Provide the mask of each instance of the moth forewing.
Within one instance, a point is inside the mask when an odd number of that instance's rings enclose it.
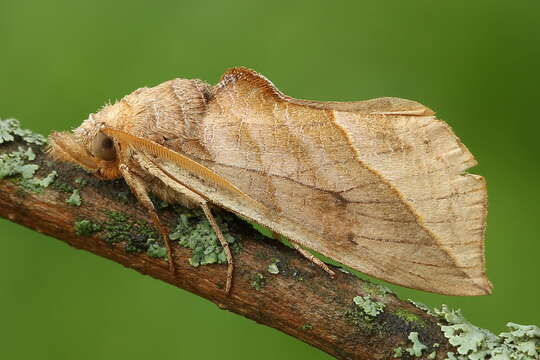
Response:
[[[204,165],[233,182],[245,193],[277,212],[273,219],[259,218],[250,210],[235,210],[244,214],[297,242],[356,269],[379,278],[402,285],[429,291],[457,295],[479,295],[489,293],[491,286],[485,275],[483,248],[486,208],[485,183],[481,177],[462,173],[475,163],[473,157],[445,123],[434,118],[431,110],[416,102],[401,99],[385,98],[349,103],[330,103],[296,100],[282,94],[266,79],[252,71],[244,69],[233,69],[225,74],[208,106],[207,114],[201,119],[200,141],[210,155],[210,159],[199,159]],[[222,205],[235,211],[232,199],[224,200]],[[189,156],[193,154],[187,146],[181,149]]]

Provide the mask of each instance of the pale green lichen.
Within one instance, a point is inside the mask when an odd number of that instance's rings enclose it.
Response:
[[[412,356],[418,357],[422,356],[422,352],[427,349],[426,345],[422,344],[418,337],[418,333],[416,332],[411,332],[408,337],[408,339],[412,342],[412,346],[406,349],[405,350]]]
[[[436,356],[437,352],[435,351],[432,352],[426,357],[431,360],[436,358]]]
[[[74,189],[72,193],[68,199],[66,201],[67,204],[74,206],[80,206],[82,202],[81,199],[80,193],[78,189]]]
[[[33,177],[39,166],[35,164],[29,164],[26,162],[35,160],[35,155],[30,147],[27,148],[19,147],[18,150],[0,155],[0,179],[13,176],[20,176],[24,179],[29,179]]]
[[[484,343],[495,341],[489,337],[491,337],[489,333],[470,324],[466,323],[460,323],[455,325],[445,326],[441,326],[445,336],[449,339],[449,342],[457,348],[459,354],[465,355],[470,354],[477,353]]]
[[[36,192],[40,192],[54,181],[57,175],[55,171],[52,172],[43,179],[33,177],[40,166],[29,162],[36,160],[36,156],[31,147],[26,147],[19,146],[18,150],[6,153],[0,155],[0,180],[9,177],[18,177],[18,184],[24,190]],[[43,136],[34,133],[29,130],[21,129],[18,121],[14,119],[8,119],[6,120],[0,120],[0,144],[7,142],[14,141],[16,136],[20,137],[27,143],[41,145],[45,144],[46,140]]]
[[[77,184],[81,189],[85,187],[88,183],[88,181],[86,179],[82,178],[78,178],[74,180],[75,184]]]
[[[53,170],[44,178],[40,180],[35,179],[40,182],[38,182],[38,185],[41,187],[45,188],[47,187],[54,182],[58,174],[57,173],[55,170]]]
[[[538,347],[540,346],[540,330],[537,326],[531,325],[521,325],[513,323],[508,323],[509,332],[504,332],[497,336],[487,330],[479,328],[471,324],[464,318],[459,310],[451,310],[445,304],[439,309],[433,309],[433,314],[447,321],[449,325],[440,325],[441,329],[451,344],[455,346],[458,352],[458,360],[482,360],[486,359],[499,360],[514,360],[539,359]],[[450,354],[447,358],[451,359]]]
[[[19,184],[20,187],[25,190],[30,191],[37,193],[42,193],[43,189],[47,187],[54,182],[57,176],[57,172],[53,170],[46,177],[42,178],[33,177],[28,179],[23,179],[25,178],[20,179]]]
[[[78,236],[89,236],[101,230],[101,226],[100,225],[93,222],[90,220],[84,219],[82,220],[76,221],[74,224],[75,231]]]
[[[353,302],[368,316],[374,317],[378,315],[383,312],[385,305],[382,303],[372,300],[370,295],[365,296],[357,296],[353,298]]]
[[[396,358],[401,358],[403,355],[403,349],[400,347],[398,347],[393,349],[394,352],[393,357]]]
[[[266,283],[266,279],[264,277],[261,273],[257,273],[254,278],[252,282],[251,281],[251,286],[257,290],[258,291],[259,291],[264,287]]]
[[[435,315],[429,307],[423,303],[415,301],[411,299],[408,299],[409,302],[419,309],[424,311],[430,315]]]
[[[193,212],[183,212],[180,215],[178,224],[169,236],[171,240],[176,240],[183,246],[192,249],[192,256],[189,260],[190,264],[195,267],[202,265],[217,263],[222,264],[227,262],[227,257],[212,227],[206,218]],[[216,216],[217,223],[230,247],[233,252],[238,252],[240,249],[240,243],[230,234],[227,219],[231,215],[225,214],[225,219],[221,216]]]
[[[54,181],[57,175],[56,171],[53,171],[43,178],[38,178],[34,176],[39,167],[37,164],[27,163],[36,159],[36,155],[29,146],[28,148],[19,147],[18,150],[6,153],[0,155],[0,179],[8,177],[14,177],[18,178],[17,182],[22,189],[27,191],[40,192]]]
[[[281,261],[280,260],[274,258],[271,263],[271,264],[268,265],[267,271],[272,274],[279,274],[280,271],[277,264]]]
[[[40,145],[44,145],[47,141],[45,137],[40,134],[35,133],[30,130],[26,129],[22,129],[18,120],[14,119],[7,119],[3,120],[0,120],[0,144],[6,142],[10,142],[15,140],[15,136],[21,137],[26,143]]]
[[[303,323],[302,330],[306,331],[309,331],[313,329],[313,326],[311,324],[307,323],[305,323],[304,325]]]
[[[146,251],[148,255],[149,255],[156,258],[166,258],[167,256],[167,249],[163,246],[162,246],[154,239],[151,238],[147,240],[148,249]]]

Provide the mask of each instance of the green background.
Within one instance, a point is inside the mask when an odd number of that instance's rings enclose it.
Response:
[[[498,333],[508,321],[526,324],[540,324],[539,296],[539,222],[540,206],[538,146],[540,106],[540,1],[462,1],[264,1],[0,1],[0,117],[17,117],[26,126],[42,133],[73,128],[108,100],[113,101],[141,86],[152,86],[175,77],[200,78],[215,83],[226,68],[241,65],[251,67],[269,77],[284,93],[300,98],[327,100],[357,100],[385,96],[397,96],[417,100],[432,108],[451,125],[482,164],[471,171],[486,176],[489,189],[489,213],[486,251],[489,276],[495,287],[492,296],[466,298],[442,296],[395,287],[398,294],[434,305],[444,303],[461,308],[472,322]],[[75,251],[64,244],[0,218],[0,359],[144,359],[148,358],[245,359],[329,359],[328,355],[288,336],[218,308],[207,301],[86,252]]]

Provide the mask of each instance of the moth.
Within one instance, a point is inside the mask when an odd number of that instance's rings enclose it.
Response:
[[[149,197],[149,192],[164,200],[202,208],[226,252],[228,263],[226,292],[230,291],[233,271],[233,257],[212,213],[211,206],[223,208],[264,226],[286,237],[299,252],[331,274],[332,270],[306,250],[311,249],[361,272],[402,286],[449,295],[482,295],[491,293],[491,285],[485,274],[484,241],[487,207],[486,183],[481,176],[465,173],[477,161],[446,123],[435,118],[433,111],[417,102],[398,98],[386,97],[364,101],[344,102],[301,100],[284,95],[265,77],[250,69],[239,67],[226,71],[216,86],[197,79],[175,79],[150,88],[141,88],[92,115],[72,132],[53,132],[49,139],[49,152],[56,159],[77,164],[104,180],[123,178],[139,201],[149,212],[167,247],[170,267],[174,272],[176,259],[166,228],[162,225]]]

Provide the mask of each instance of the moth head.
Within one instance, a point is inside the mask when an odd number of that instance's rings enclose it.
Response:
[[[110,180],[122,177],[119,170],[118,151],[118,144],[110,137],[106,135],[101,131],[104,126],[111,123],[109,116],[110,111],[105,108],[96,115],[91,114],[79,127],[70,132],[53,132],[49,137],[49,144],[48,153],[54,158],[58,160],[77,164],[101,179]]]

